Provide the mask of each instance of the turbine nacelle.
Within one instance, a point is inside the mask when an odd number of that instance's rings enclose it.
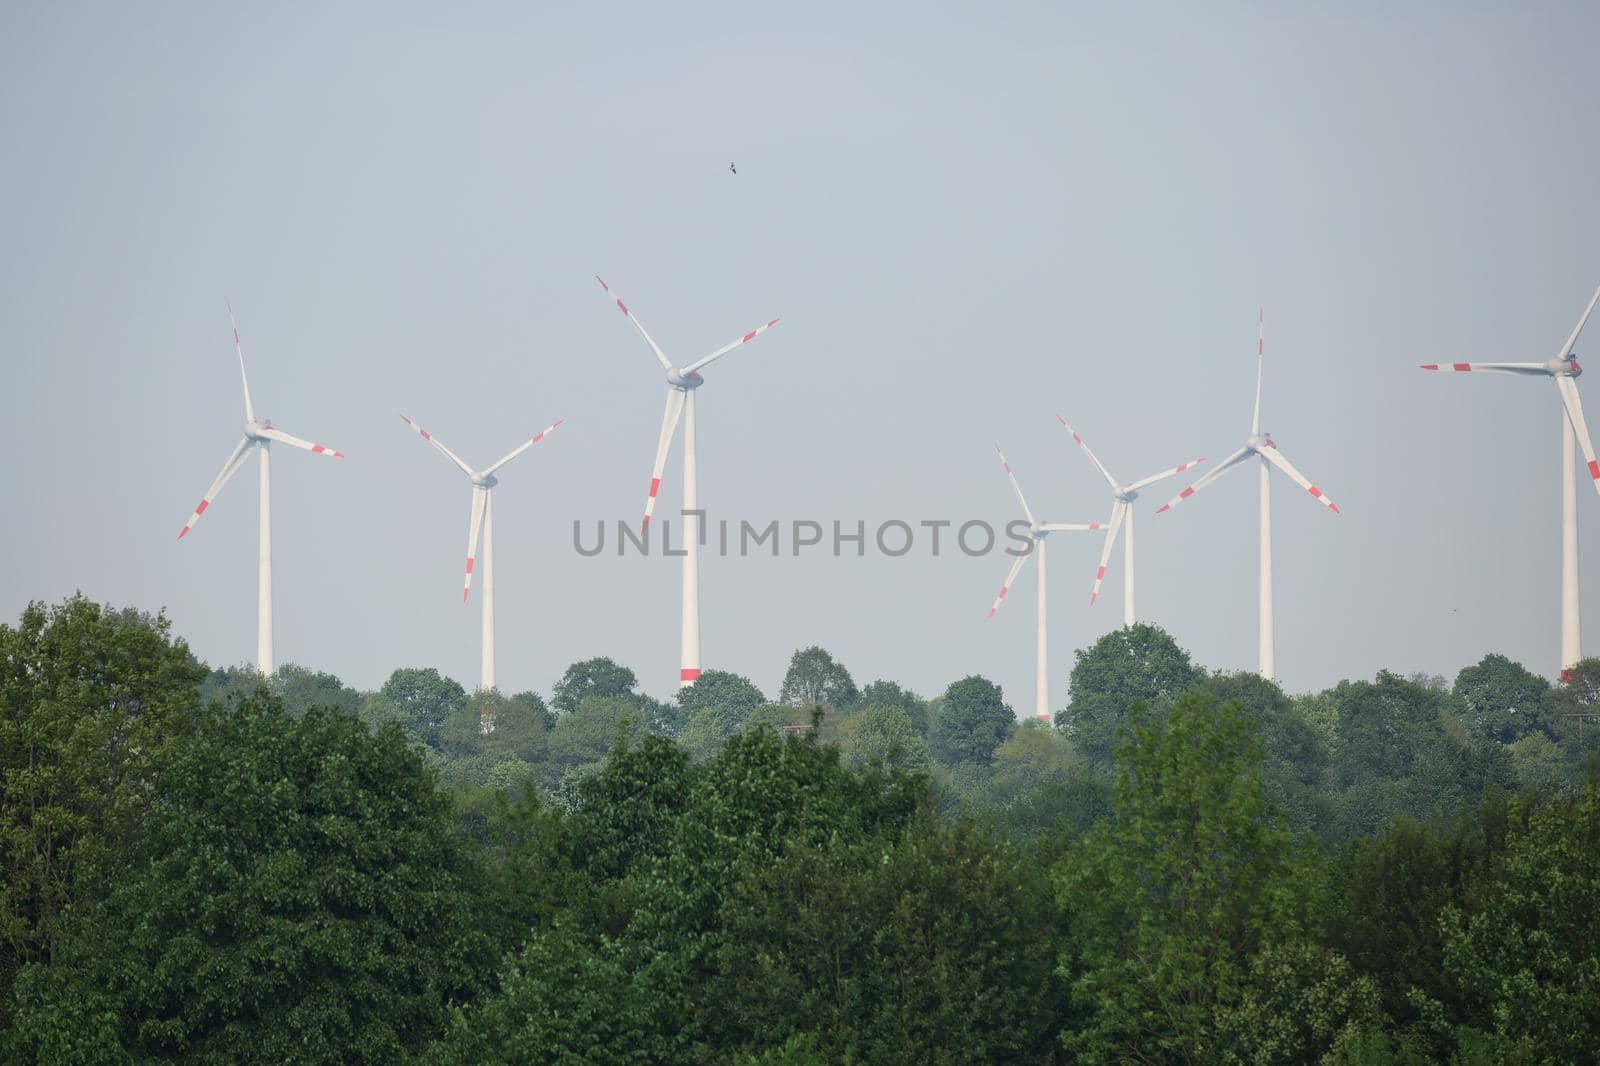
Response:
[[[1130,503],[1137,499],[1139,494],[1138,491],[1130,486],[1118,486],[1113,489],[1113,494],[1114,498],[1125,503]]]
[[[704,382],[704,378],[696,371],[685,372],[682,368],[672,368],[667,373],[666,378],[669,385],[685,391],[700,387]]]
[[[1250,436],[1245,443],[1246,448],[1252,452],[1259,453],[1265,449],[1278,447],[1268,434],[1262,433]]]
[[[264,431],[275,429],[270,419],[252,420],[246,422],[244,428],[244,435],[248,438],[255,441],[268,441]]]
[[[1552,376],[1570,377],[1574,378],[1583,374],[1575,353],[1564,359],[1553,359],[1546,364]]]
[[[497,476],[491,473],[475,472],[470,475],[470,480],[473,485],[486,489],[494,488],[499,482]]]

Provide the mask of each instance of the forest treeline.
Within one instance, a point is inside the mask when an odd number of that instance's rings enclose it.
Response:
[[[401,668],[372,693],[291,664],[270,677],[201,665],[164,618],[72,598],[0,626],[0,1053],[5,1062],[736,1062],[1542,1063],[1600,1060],[1600,660],[1586,660],[1559,687],[1494,654],[1446,679],[1386,673],[1293,698],[1255,675],[1205,671],[1156,626],[1122,628],[1077,654],[1055,723],[1017,722],[998,685],[973,674],[926,699],[887,679],[863,685],[821,647],[797,650],[775,699],[737,674],[711,671],[669,703],[641,694],[632,671],[605,657],[572,664],[544,695],[471,693],[431,668]]]

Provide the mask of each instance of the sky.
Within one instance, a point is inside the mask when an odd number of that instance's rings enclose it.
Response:
[[[239,438],[244,416],[224,299],[236,307],[258,414],[348,454],[339,462],[276,447],[272,483],[277,656],[372,688],[398,666],[433,666],[473,687],[479,663],[479,606],[459,601],[470,486],[399,421],[403,411],[480,467],[561,416],[562,428],[503,470],[494,498],[499,687],[546,692],[569,662],[604,654],[630,666],[657,696],[676,689],[680,576],[675,558],[578,554],[573,524],[638,520],[666,393],[659,365],[593,280],[603,274],[673,359],[685,364],[777,315],[781,324],[708,369],[698,399],[699,496],[712,521],[1008,522],[1020,516],[992,447],[1002,444],[1036,513],[1048,521],[1104,520],[1110,494],[1055,420],[1065,414],[1121,480],[1236,449],[1250,429],[1258,309],[1265,309],[1264,429],[1342,508],[1336,517],[1280,477],[1273,484],[1278,679],[1294,693],[1389,669],[1449,676],[1494,650],[1552,676],[1559,664],[1559,398],[1548,381],[1423,374],[1418,362],[1552,358],[1600,281],[1593,67],[1600,13],[1593,5],[511,4],[62,5],[23,0],[0,7],[0,407],[6,447],[0,466],[0,619],[74,593],[166,613],[200,658],[219,666],[255,658],[255,465],[233,479],[189,537],[175,535]],[[779,557],[701,559],[703,666],[743,673],[774,696],[794,649],[821,643],[863,682],[885,676],[930,695],[967,673],[995,678],[1019,713],[1032,710],[1035,588],[1030,567],[993,620],[985,615],[1012,559],[916,547],[900,558],[791,551]],[[1181,481],[1159,484],[1137,503],[1138,608],[1210,669],[1252,669],[1256,658],[1256,484],[1248,467],[1157,517]],[[1121,548],[1099,604],[1088,606],[1099,538],[1058,533],[1048,559],[1052,706],[1064,705],[1072,654],[1121,624]],[[1600,653],[1600,499],[1584,484],[1579,500],[1584,620]],[[663,478],[661,514],[679,506],[681,440]]]

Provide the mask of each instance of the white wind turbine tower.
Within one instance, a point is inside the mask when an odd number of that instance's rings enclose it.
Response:
[[[667,455],[681,415],[686,421],[683,463],[683,541],[680,685],[692,685],[701,674],[700,659],[698,578],[698,550],[701,532],[697,498],[695,392],[704,382],[700,370],[774,326],[780,319],[769,321],[707,355],[685,366],[675,367],[619,297],[597,275],[596,280],[643,337],[666,372],[667,396],[642,524],[646,533],[652,516]]]
[[[559,427],[564,420],[559,419],[485,469],[474,470],[428,431],[401,413],[402,420],[461,471],[473,486],[462,602],[466,603],[469,597],[481,530],[483,567],[481,670],[479,690],[485,692],[496,689],[495,664],[492,490],[498,484],[497,471]]]
[[[995,447],[1014,492],[1028,521],[1032,549],[1017,557],[987,615],[991,619],[1001,606],[1018,574],[1029,558],[1037,554],[1039,562],[1037,584],[1036,683],[1035,718],[1050,723],[1048,684],[1047,623],[1047,579],[1046,538],[1050,532],[1073,531],[1096,531],[1105,527],[1101,523],[1079,524],[1038,522],[1029,507],[1012,470],[997,443]]]
[[[258,653],[257,666],[262,675],[269,676],[274,672],[272,599],[270,481],[270,444],[276,442],[335,458],[342,458],[344,453],[290,435],[275,428],[269,419],[257,420],[253,407],[237,325],[229,302],[228,310],[240,367],[246,420],[242,439],[179,533],[180,540],[194,527],[227,482],[255,450],[259,454]]]
[[[1564,410],[1561,420],[1562,559],[1561,645],[1560,679],[1569,681],[1571,668],[1581,657],[1575,472],[1573,458],[1574,437],[1582,448],[1588,471],[1596,489],[1600,493],[1600,467],[1586,424],[1575,380],[1582,372],[1572,349],[1600,297],[1598,289],[1560,352],[1549,362],[1421,364],[1422,369],[1431,371],[1478,372],[1504,373],[1552,378],[1559,392]]]
[[[1320,488],[1308,479],[1284,457],[1273,439],[1260,428],[1261,387],[1263,360],[1263,315],[1258,321],[1258,363],[1255,399],[1251,433],[1242,447],[1157,510],[1158,515],[1216,480],[1226,472],[1254,456],[1258,459],[1259,513],[1259,630],[1258,673],[1270,681],[1275,671],[1274,654],[1270,498],[1270,467],[1275,466],[1336,515],[1340,510]]]
[[[1091,606],[1096,602],[1120,526],[1123,532],[1126,573],[1124,581],[1124,625],[1135,625],[1135,564],[1132,503],[1139,496],[1139,490],[1205,462],[1204,456],[1129,484],[1119,483],[1093,453],[1087,444],[1066,420],[1058,415],[1058,421],[1070,434],[1111,488],[1113,503],[1108,530],[1096,574],[1090,601]]]

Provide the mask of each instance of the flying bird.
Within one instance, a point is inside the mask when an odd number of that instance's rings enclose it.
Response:
[[[730,171],[736,175],[737,174],[737,170],[734,162],[730,162],[729,167]]]

